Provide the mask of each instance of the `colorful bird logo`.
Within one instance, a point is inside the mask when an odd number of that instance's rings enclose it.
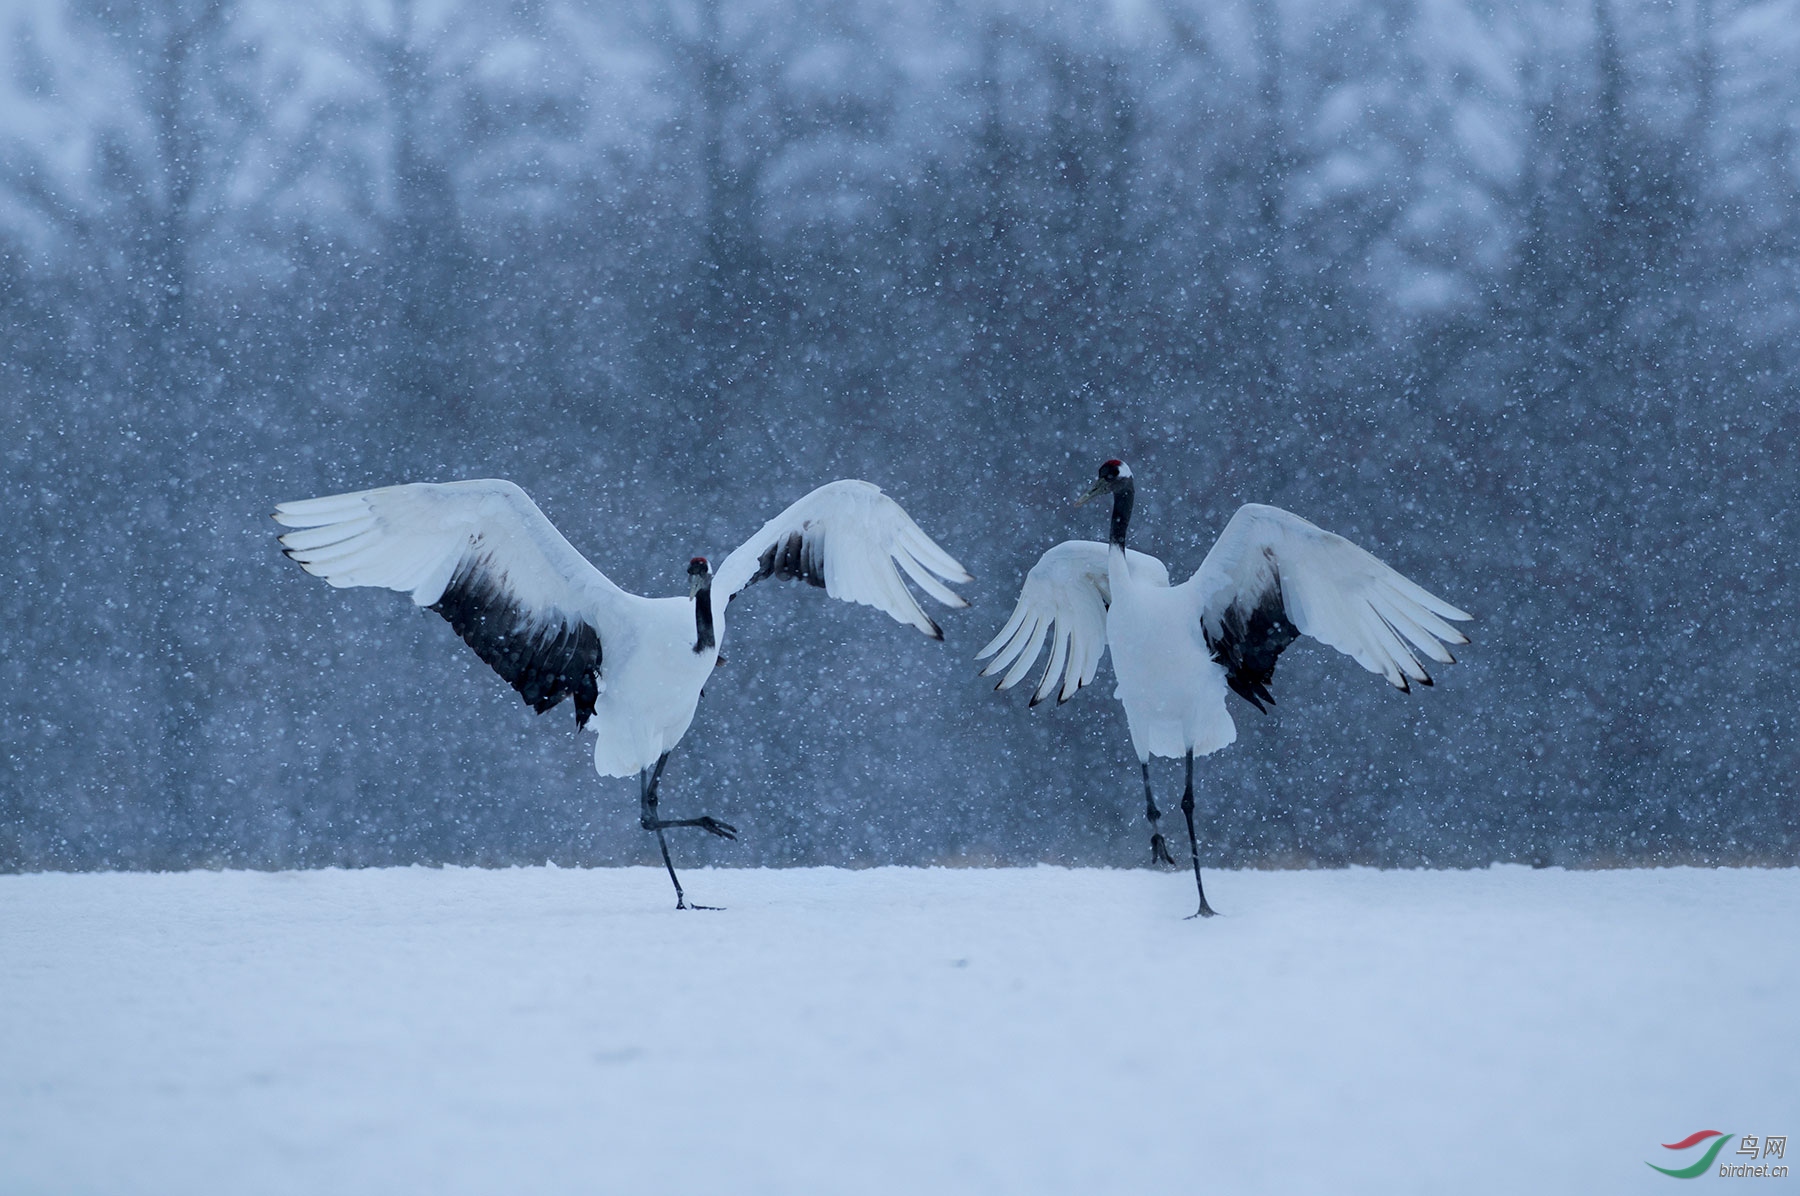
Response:
[[[1694,1178],[1704,1173],[1710,1168],[1723,1146],[1733,1137],[1716,1130],[1699,1130],[1676,1142],[1661,1144],[1668,1150],[1685,1150],[1709,1138],[1714,1139],[1699,1159],[1689,1166],[1673,1169],[1658,1166],[1652,1163],[1646,1163],[1655,1170],[1672,1177],[1685,1179]]]

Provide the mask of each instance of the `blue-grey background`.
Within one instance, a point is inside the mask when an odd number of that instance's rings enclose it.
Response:
[[[1068,505],[1105,456],[1128,458],[1141,481],[1134,542],[1187,575],[1238,502],[1273,501],[1353,538],[1479,619],[1436,689],[1404,696],[1310,641],[1283,657],[1271,716],[1234,701],[1241,742],[1200,766],[1207,861],[1238,864],[1793,862],[1800,858],[1796,732],[1796,443],[1800,438],[1800,5],[1791,0],[1160,0],[1107,4],[979,0],[690,0],[280,4],[264,0],[15,0],[0,9],[0,869],[649,860],[630,781],[597,780],[567,708],[536,718],[436,619],[389,592],[329,590],[279,557],[267,513],[277,500],[410,480],[514,478],[613,580],[646,594],[682,593],[690,554],[721,556],[790,499],[839,475],[877,481],[978,576],[942,644],[801,587],[761,586],[734,607],[726,655],[666,781],[665,808],[735,821],[742,843],[682,842],[682,857],[723,863],[1146,862],[1135,766],[1108,680],[1061,709],[990,694],[969,658],[1006,617],[1025,569],[1057,539],[1103,536],[1104,511]]]

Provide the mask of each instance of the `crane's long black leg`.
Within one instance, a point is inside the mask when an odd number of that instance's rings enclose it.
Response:
[[[1151,845],[1154,863],[1166,863],[1172,866],[1175,862],[1167,847],[1165,838],[1160,831],[1161,812],[1155,802],[1152,792],[1148,759],[1141,762],[1146,804],[1146,816],[1152,828]]]
[[[1199,899],[1199,905],[1195,914],[1189,917],[1211,917],[1216,913],[1209,905],[1205,897],[1201,877],[1194,820],[1195,803],[1193,793],[1193,753],[1191,749],[1186,754],[1186,777],[1184,794],[1181,805],[1185,818],[1190,841],[1190,851]]]
[[[655,830],[664,863],[677,894],[677,909],[686,909],[685,896],[674,868],[660,821],[656,817],[656,798],[651,785],[649,769],[640,770],[640,821],[643,828]],[[659,775],[666,755],[657,762],[656,770]]]
[[[716,909],[721,908],[685,903],[685,896],[674,869],[664,833],[666,827],[698,827],[720,837],[735,840],[737,828],[707,816],[691,819],[668,820],[657,817],[659,781],[670,753],[665,752],[659,758],[653,770],[640,770],[640,822],[643,829],[655,831],[666,869],[677,892],[677,909]]]
[[[709,816],[686,819],[656,819],[655,813],[658,802],[658,792],[660,777],[669,755],[666,751],[659,759],[650,777],[648,800],[651,816],[656,825],[653,829],[680,827],[698,827],[722,838],[735,840],[737,833],[735,826]]]

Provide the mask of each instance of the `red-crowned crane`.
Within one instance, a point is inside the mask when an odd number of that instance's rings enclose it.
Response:
[[[688,597],[647,598],[623,591],[571,546],[521,488],[505,480],[472,480],[438,484],[411,484],[279,504],[273,518],[291,530],[280,537],[286,555],[335,587],[376,586],[409,593],[415,604],[436,611],[539,714],[572,697],[578,726],[595,731],[594,763],[601,776],[639,776],[641,827],[655,833],[681,908],[689,908],[670,858],[664,828],[696,827],[728,840],[737,828],[710,816],[670,820],[659,815],[658,786],[667,758],[692,723],[701,691],[717,662],[727,604],[742,589],[764,578],[800,579],[848,602],[870,605],[938,640],[942,635],[900,576],[950,608],[968,604],[945,584],[973,579],[878,487],[860,480],[839,480],[820,487],[791,505],[725,558],[716,575],[702,556],[688,562]]]
[[[1010,688],[1030,673],[1048,638],[1051,654],[1030,702],[1034,705],[1055,693],[1061,702],[1094,680],[1102,654],[1110,648],[1117,689],[1141,767],[1154,861],[1172,864],[1150,785],[1151,755],[1185,759],[1186,779],[1182,801],[1199,901],[1195,917],[1213,915],[1202,886],[1194,821],[1193,760],[1232,744],[1237,732],[1225,699],[1230,691],[1263,710],[1278,655],[1302,633],[1346,653],[1402,691],[1432,682],[1418,656],[1453,664],[1447,645],[1469,642],[1449,621],[1472,617],[1424,590],[1348,540],[1277,507],[1255,504],[1241,506],[1191,579],[1173,587],[1161,561],[1126,547],[1135,488],[1130,468],[1116,458],[1101,465],[1098,478],[1076,505],[1109,492],[1113,498],[1109,542],[1067,541],[1049,549],[1029,572],[1010,620],[976,658],[993,657],[981,675],[1005,672],[995,688]]]

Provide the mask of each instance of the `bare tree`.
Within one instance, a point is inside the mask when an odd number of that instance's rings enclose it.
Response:
[[[80,51],[103,63],[117,90],[94,124],[80,132],[89,152],[74,170],[58,170],[53,147],[14,143],[0,162],[0,186],[57,234],[56,269],[79,314],[72,338],[89,403],[79,410],[109,454],[83,458],[97,473],[93,490],[97,512],[115,507],[181,565],[173,577],[139,560],[126,565],[148,611],[147,652],[116,662],[113,683],[137,696],[150,732],[145,754],[156,787],[178,812],[187,809],[204,766],[202,746],[209,677],[193,664],[202,656],[204,587],[195,583],[197,527],[176,512],[207,466],[206,435],[213,425],[216,372],[205,368],[217,339],[200,282],[208,248],[223,224],[240,151],[265,116],[255,43],[239,32],[237,0],[77,0],[67,12]],[[168,822],[149,827],[137,858],[156,861]]]
[[[89,31],[95,48],[115,62],[124,91],[108,117],[92,131],[92,154],[78,175],[58,175],[37,146],[12,145],[0,170],[0,183],[59,232],[69,259],[86,263],[76,274],[104,282],[98,290],[124,296],[121,306],[96,295],[100,308],[117,312],[127,371],[159,382],[180,375],[182,356],[195,345],[196,263],[200,244],[215,231],[239,151],[262,117],[246,73],[256,49],[234,31],[236,0],[83,0],[72,8],[78,27]]]

